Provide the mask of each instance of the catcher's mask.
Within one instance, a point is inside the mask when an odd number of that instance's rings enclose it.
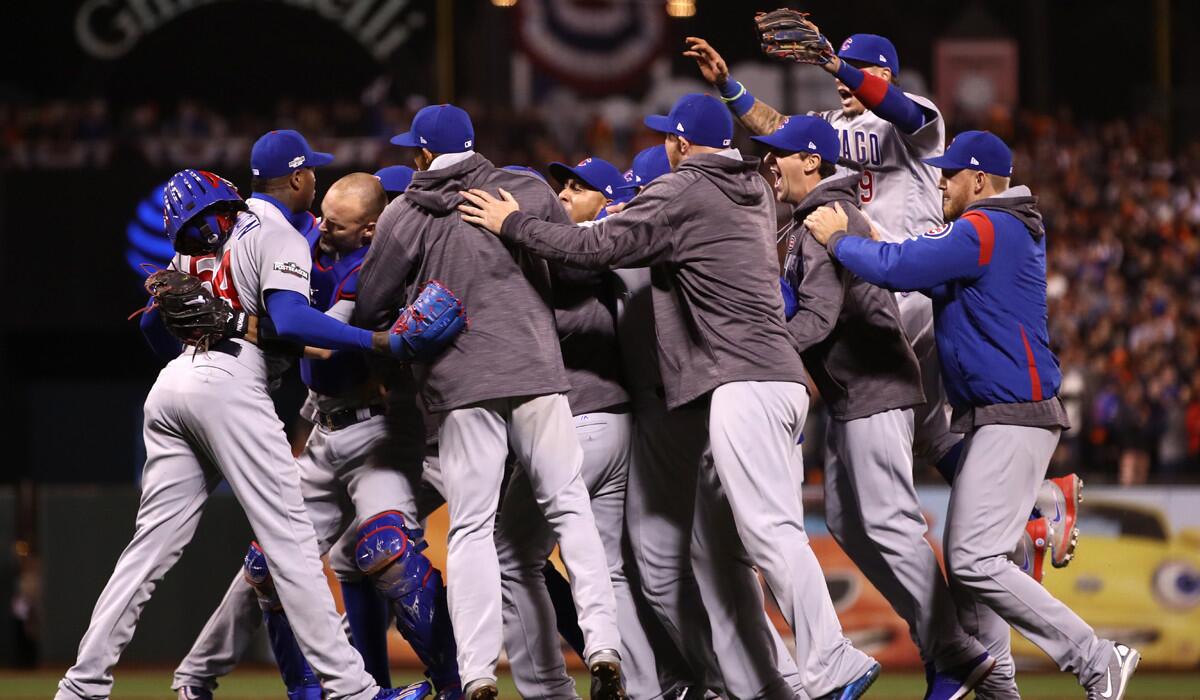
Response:
[[[208,171],[188,169],[175,174],[165,186],[163,196],[165,233],[179,253],[191,255],[212,252],[224,243],[233,227],[238,212],[247,208],[234,186],[228,181]]]

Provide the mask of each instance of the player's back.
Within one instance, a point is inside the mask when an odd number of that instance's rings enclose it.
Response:
[[[862,207],[877,226],[883,239],[892,242],[899,242],[940,227],[942,223],[941,195],[937,185],[941,171],[920,161],[943,153],[945,138],[945,123],[933,102],[921,96],[904,93],[929,113],[937,115],[913,134],[907,134],[870,110],[853,117],[846,117],[841,110],[831,110],[817,114],[838,129],[842,158],[860,163],[864,169],[860,181],[860,200]]]
[[[462,201],[459,191],[481,187],[496,196],[500,187],[513,194],[530,213],[562,224],[570,221],[547,185],[534,178],[496,168],[485,158],[477,154],[447,167],[417,173],[404,196],[391,203],[381,217],[362,273],[359,304],[363,324],[380,329],[423,283],[436,278],[462,299],[470,325],[429,367],[421,389],[430,411],[446,410],[485,399],[564,392],[568,386],[556,335],[554,317],[548,304],[549,280],[545,262],[507,248],[500,240],[462,221],[456,208]],[[395,294],[399,280],[384,281],[382,277],[404,274],[405,293]]]

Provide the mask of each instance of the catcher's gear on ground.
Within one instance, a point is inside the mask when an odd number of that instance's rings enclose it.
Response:
[[[781,8],[765,13],[758,13],[755,18],[756,24],[761,35],[762,50],[769,55],[808,64],[823,65],[829,62],[834,54],[831,44],[814,23],[807,18],[810,14],[789,8]]]
[[[205,350],[222,339],[243,337],[247,331],[249,318],[244,311],[236,311],[206,288],[198,277],[177,270],[165,269],[154,272],[145,280],[145,289],[154,299],[148,308],[157,308],[168,330],[183,343]]]
[[[437,280],[428,281],[414,302],[402,310],[391,331],[392,352],[401,359],[427,362],[435,358],[467,325],[468,321],[461,301],[448,289]]]

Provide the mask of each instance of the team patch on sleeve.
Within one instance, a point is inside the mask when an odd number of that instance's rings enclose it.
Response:
[[[928,231],[922,236],[929,238],[939,238],[943,237],[949,233],[953,225],[952,223],[947,223],[939,228]]]
[[[293,275],[305,281],[309,281],[309,272],[295,262],[287,261],[289,262],[274,262],[273,269],[280,272]]]

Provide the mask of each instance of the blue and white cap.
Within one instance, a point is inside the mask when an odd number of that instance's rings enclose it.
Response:
[[[651,115],[646,117],[644,122],[650,129],[666,134],[674,134],[698,145],[717,148],[729,148],[732,142],[733,132],[733,121],[729,111],[721,101],[709,95],[694,93],[681,96],[667,115]]]
[[[418,111],[414,117],[409,131],[400,134],[389,140],[392,144],[405,147],[424,148],[436,154],[462,153],[474,149],[474,134],[473,125],[468,114],[459,107],[449,104],[427,106]]]
[[[251,170],[254,177],[269,179],[288,175],[298,169],[320,167],[330,163],[335,159],[332,154],[313,151],[302,134],[294,130],[273,130],[260,137],[251,148]]]
[[[604,194],[607,198],[612,199],[619,195],[618,191],[625,183],[623,175],[617,168],[607,161],[597,157],[589,157],[572,167],[560,162],[550,163],[548,169],[552,177],[562,185],[569,179],[573,178]]]
[[[977,170],[1003,177],[1010,177],[1013,170],[1012,152],[1000,138],[988,131],[966,131],[957,135],[941,156],[923,159],[926,164],[946,170]]]

